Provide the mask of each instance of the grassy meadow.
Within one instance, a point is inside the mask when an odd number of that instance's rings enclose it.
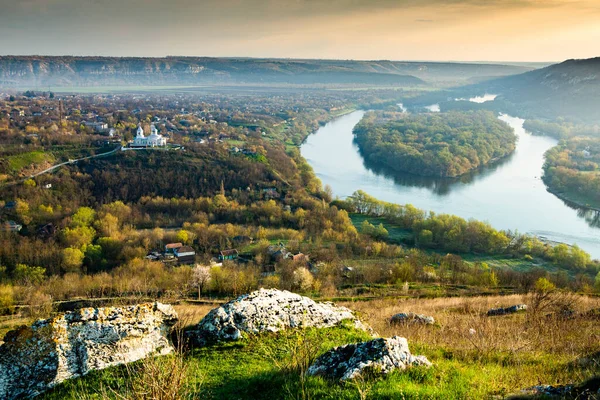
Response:
[[[504,296],[440,298],[432,299],[386,299],[338,303],[354,310],[382,337],[398,335],[408,338],[412,353],[425,355],[433,364],[432,368],[416,368],[395,372],[383,378],[366,377],[347,383],[330,382],[321,378],[306,377],[304,373],[311,362],[320,354],[337,345],[368,340],[370,335],[346,326],[321,330],[313,329],[272,334],[264,334],[237,342],[181,351],[176,355],[145,360],[131,365],[94,372],[83,378],[66,382],[40,397],[44,399],[147,399],[151,398],[254,399],[470,399],[503,398],[524,388],[540,384],[559,384],[578,383],[600,373],[600,326],[597,319],[581,316],[584,312],[600,307],[600,298],[577,296],[567,296],[556,301],[575,310],[575,318],[565,318],[549,313],[543,302],[536,311],[488,318],[485,313],[490,308],[521,303],[536,304],[536,300],[530,296],[510,295]],[[408,325],[390,325],[389,319],[394,313],[410,311],[433,316],[437,322],[432,326]],[[179,304],[176,308],[181,317],[182,327],[195,325],[213,306],[205,304]]]

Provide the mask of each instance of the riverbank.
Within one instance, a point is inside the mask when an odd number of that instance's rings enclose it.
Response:
[[[553,194],[548,192],[541,178],[545,152],[558,144],[558,140],[545,136],[534,136],[523,130],[524,119],[503,115],[499,118],[512,126],[518,138],[517,147],[513,154],[484,168],[456,179],[430,178],[405,174],[390,175],[376,169],[368,168],[353,139],[352,130],[365,113],[359,110],[331,121],[309,136],[301,147],[301,153],[323,184],[332,187],[334,197],[345,198],[360,189],[379,199],[396,204],[412,204],[421,209],[443,214],[452,214],[467,219],[471,218],[488,222],[495,228],[501,230],[517,230],[522,233],[545,237],[549,240],[571,245],[576,244],[596,259],[600,258],[600,238],[598,226],[586,215],[582,215],[583,208],[569,205]]]
[[[550,186],[546,185],[547,191],[560,199],[569,205],[582,209],[600,212],[600,204],[592,206],[586,200],[581,197],[578,197],[574,195],[565,194],[564,192],[560,192],[553,190]]]

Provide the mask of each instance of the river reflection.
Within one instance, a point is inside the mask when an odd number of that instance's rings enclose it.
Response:
[[[583,210],[565,202],[547,191],[541,177],[545,151],[557,144],[556,140],[550,137],[534,136],[523,129],[523,120],[506,115],[499,117],[513,127],[519,138],[515,152],[510,156],[471,173],[454,179],[442,179],[392,172],[372,163],[366,163],[353,140],[352,129],[364,115],[364,111],[357,111],[330,122],[308,137],[300,150],[323,183],[331,186],[335,196],[345,197],[360,189],[382,200],[400,204],[412,204],[422,209],[490,222],[496,229],[508,229],[542,236],[552,241],[577,244],[596,258],[600,258],[600,214],[595,211]]]
[[[367,160],[361,150],[357,147],[357,151],[363,158],[363,164],[366,169],[380,176],[393,180],[396,184],[409,187],[425,188],[429,189],[437,195],[444,196],[449,195],[454,187],[459,187],[462,185],[473,183],[480,179],[485,179],[488,175],[492,174],[503,165],[511,161],[514,154],[508,156],[458,177],[450,178],[439,178],[422,176],[395,171],[384,165]]]

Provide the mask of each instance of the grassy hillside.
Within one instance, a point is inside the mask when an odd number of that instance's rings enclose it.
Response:
[[[357,310],[384,338],[396,335],[407,337],[413,354],[425,354],[434,365],[431,369],[419,368],[395,372],[384,378],[367,377],[345,384],[327,381],[321,378],[303,377],[302,373],[316,356],[335,346],[370,339],[366,334],[347,327],[260,335],[237,343],[216,345],[189,351],[179,356],[172,356],[138,363],[133,367],[113,368],[91,374],[82,379],[67,382],[40,398],[47,399],[67,399],[142,398],[134,392],[142,387],[148,389],[154,381],[179,393],[177,398],[238,399],[478,399],[503,396],[540,383],[556,384],[577,383],[600,373],[597,351],[598,343],[589,339],[600,333],[598,324],[587,318],[565,319],[551,317],[539,319],[540,314],[519,314],[488,318],[484,313],[490,308],[532,301],[520,296],[482,298],[383,300],[342,304]],[[412,311],[434,316],[437,323],[433,326],[394,326],[387,322],[392,314],[405,311]],[[200,319],[209,308],[205,306],[177,306],[180,316],[190,324]],[[574,299],[576,310],[583,311],[600,306],[599,300],[583,297]],[[180,386],[175,378],[183,378]]]

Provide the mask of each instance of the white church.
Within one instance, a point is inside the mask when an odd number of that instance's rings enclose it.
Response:
[[[159,147],[163,147],[167,145],[167,139],[158,133],[158,131],[155,126],[156,125],[151,124],[151,133],[148,137],[144,136],[144,131],[140,123],[137,130],[137,134],[133,141],[130,145],[130,147],[135,148]]]

